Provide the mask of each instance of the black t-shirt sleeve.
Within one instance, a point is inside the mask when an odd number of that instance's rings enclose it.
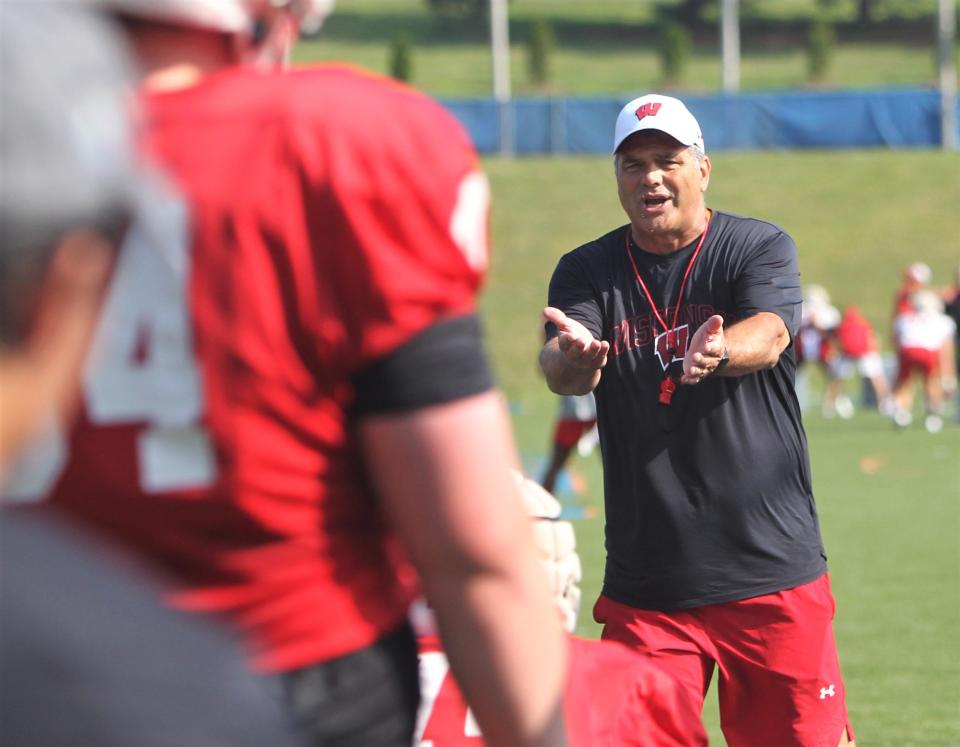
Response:
[[[565,255],[561,258],[551,278],[548,293],[548,305],[559,309],[572,318],[580,322],[598,339],[602,339],[602,312],[586,266],[575,251]],[[551,339],[557,335],[557,327],[548,321],[545,325],[546,340]]]
[[[450,402],[489,390],[493,387],[493,379],[484,349],[480,322],[475,314],[446,319],[432,325],[386,356],[368,366],[353,377],[355,397],[352,412],[357,415],[397,413]]]
[[[759,244],[744,266],[736,281],[734,288],[734,300],[738,318],[743,320],[760,312],[773,312],[782,318],[791,337],[795,335],[799,325],[802,298],[798,257],[795,243],[785,232],[779,231]]]

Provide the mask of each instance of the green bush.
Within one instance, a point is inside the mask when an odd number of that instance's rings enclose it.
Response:
[[[550,23],[544,19],[538,19],[532,26],[527,46],[528,56],[528,67],[531,79],[534,84],[541,87],[546,85],[550,82],[551,74],[551,55],[556,42]]]
[[[392,38],[389,49],[389,63],[388,67],[391,77],[398,80],[406,82],[410,82],[412,75],[412,44],[409,37],[404,34],[400,34]]]
[[[690,59],[692,44],[690,33],[684,27],[677,23],[667,21],[660,26],[658,42],[658,49],[664,82],[668,84],[673,84],[680,81]]]
[[[811,25],[807,38],[808,77],[813,82],[823,82],[828,76],[836,41],[835,31],[831,23],[821,17]]]

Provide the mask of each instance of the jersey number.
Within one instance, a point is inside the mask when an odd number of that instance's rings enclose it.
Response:
[[[441,652],[428,652],[419,654],[421,697],[414,741],[415,747],[464,747],[482,744],[480,731],[475,719],[462,696],[451,672],[446,655]]]
[[[188,253],[187,213],[181,201],[170,195],[153,195],[149,205],[138,214],[125,239],[94,338],[83,380],[83,392],[88,418],[94,426],[143,425],[135,437],[140,487],[146,494],[206,486],[215,478],[215,464],[210,439],[199,423],[204,409],[201,382],[193,352],[187,303]],[[9,497],[24,499],[41,497],[48,491],[66,462],[66,439],[61,425],[52,423],[36,449],[14,471],[5,492]]]

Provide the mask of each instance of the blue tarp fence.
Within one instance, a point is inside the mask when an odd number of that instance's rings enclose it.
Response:
[[[702,126],[707,151],[730,150],[817,148],[926,148],[941,146],[941,101],[938,89],[903,89],[823,91],[681,96]],[[446,99],[441,102],[463,123],[481,153],[501,152],[501,134],[509,126],[513,132],[512,149],[516,154],[610,153],[615,119],[623,105],[632,98],[556,98],[518,98],[505,105],[490,99]]]

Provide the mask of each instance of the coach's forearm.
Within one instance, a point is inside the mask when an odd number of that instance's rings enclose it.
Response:
[[[593,391],[601,379],[601,369],[583,368],[572,365],[560,349],[556,337],[546,343],[540,353],[539,362],[550,390],[556,394],[565,395],[583,395]]]
[[[777,365],[779,358],[790,342],[790,337],[785,324],[778,315],[768,312],[762,312],[724,329],[724,340],[729,358],[727,365],[719,372],[720,376],[732,377],[745,375],[756,371],[770,369]]]

